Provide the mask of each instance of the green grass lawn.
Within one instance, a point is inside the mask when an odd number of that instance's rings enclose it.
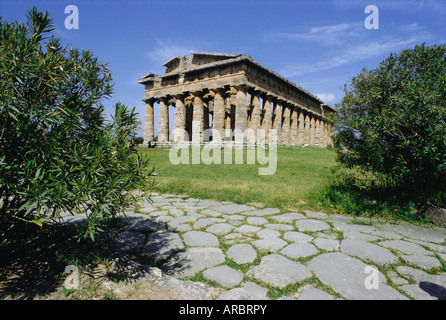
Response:
[[[157,148],[149,149],[142,146],[139,150],[150,157],[150,161],[155,167],[156,174],[154,191],[164,193],[184,194],[193,197],[240,203],[261,202],[268,206],[283,208],[299,208],[309,205],[308,198],[310,193],[320,190],[328,184],[331,173],[331,169],[335,164],[335,152],[327,149],[314,147],[301,148],[283,147],[277,147],[277,168],[275,173],[271,175],[259,175],[258,168],[267,168],[269,164],[247,164],[246,148],[244,152],[244,164],[224,164],[222,160],[222,164],[172,164],[169,158],[170,148]],[[222,150],[222,159],[224,155],[224,150]],[[233,160],[236,155],[233,151]]]

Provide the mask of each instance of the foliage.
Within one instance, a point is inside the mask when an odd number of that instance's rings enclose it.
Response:
[[[412,199],[419,204],[430,202],[436,202],[435,195],[442,194],[446,187],[446,45],[427,46],[423,44],[396,54],[392,54],[375,69],[371,70],[363,69],[362,73],[352,79],[350,84],[345,86],[345,95],[338,107],[337,123],[341,129],[336,139],[337,160],[346,167],[359,169],[363,173],[373,173],[372,187],[391,188],[402,196]]]
[[[82,212],[86,213],[87,221],[78,236],[94,238],[94,234],[99,231],[102,220],[114,217],[137,200],[132,190],[142,188],[148,189],[147,169],[148,157],[140,157],[130,144],[138,125],[136,112],[119,103],[115,104],[115,113],[112,121],[106,121],[101,100],[111,97],[112,89],[111,72],[93,56],[92,52],[63,47],[60,40],[49,34],[54,30],[50,16],[33,8],[28,13],[28,23],[10,23],[0,20],[0,189],[0,231],[4,232],[20,221],[32,222],[38,225],[60,219],[63,214]]]

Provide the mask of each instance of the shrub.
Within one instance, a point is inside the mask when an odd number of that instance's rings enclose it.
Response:
[[[129,144],[137,129],[137,113],[118,102],[115,106],[115,113],[112,122],[106,122],[103,115],[104,107],[100,101],[111,96],[112,90],[111,71],[89,52],[62,46],[60,40],[49,34],[53,31],[52,20],[47,13],[42,13],[33,8],[28,13],[28,23],[10,23],[0,20],[0,97],[0,231],[4,233],[19,222],[32,222],[38,225],[59,220],[63,214],[84,212],[88,221],[81,230],[79,237],[93,237],[99,231],[101,221],[113,217],[132,205],[138,199],[131,190],[150,187],[147,175],[148,157],[140,157]]]
[[[340,132],[335,143],[338,161],[346,167],[358,169],[362,172],[371,172],[379,185],[385,188],[390,188],[403,197],[411,198],[419,204],[439,201],[438,195],[445,192],[446,180],[446,45],[427,46],[423,44],[396,54],[392,54],[375,69],[371,70],[364,69],[360,74],[352,79],[349,85],[344,86],[345,95],[338,107],[337,122]]]

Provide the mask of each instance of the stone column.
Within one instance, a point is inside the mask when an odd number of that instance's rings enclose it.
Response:
[[[174,142],[182,142],[186,140],[185,137],[186,137],[185,133],[186,127],[185,125],[186,121],[186,113],[185,108],[184,99],[183,95],[178,95],[176,96],[175,97],[175,107],[174,138]]]
[[[159,101],[159,115],[158,136],[158,142],[163,143],[167,143],[169,140],[169,117],[168,106],[169,108],[168,99],[166,98],[160,98]]]
[[[290,136],[291,116],[291,110],[289,105],[284,105],[283,108],[283,114],[282,133],[282,138],[281,140],[283,145],[290,145]]]
[[[304,146],[305,142],[305,137],[304,133],[305,125],[305,118],[304,113],[302,109],[300,109],[298,121],[298,130],[297,128],[298,139],[297,144],[300,146]]]
[[[193,110],[193,105],[190,101],[187,105],[186,103],[185,112],[186,112],[185,121],[185,128],[188,135],[189,142],[190,141],[192,141],[192,128]]]
[[[321,146],[322,139],[321,138],[321,134],[322,132],[321,127],[321,123],[319,117],[316,117],[315,120],[314,138],[314,145],[317,146]]]
[[[202,99],[202,93],[200,92],[194,92],[193,95],[194,96],[193,101],[193,107],[192,130],[192,143],[194,144],[198,144],[202,143],[203,139],[203,116],[204,114],[203,109],[204,105]]]
[[[282,124],[282,102],[281,102],[277,99],[275,103],[275,105],[273,117],[273,126],[272,124],[273,133],[275,136],[272,141],[273,141],[278,144],[282,143],[281,142]]]
[[[259,91],[253,91],[251,95],[251,115],[250,120],[248,124],[248,128],[250,129],[249,136],[249,143],[254,144],[259,141],[258,140],[258,130],[260,129],[261,121],[260,104]]]
[[[146,103],[145,117],[144,126],[144,144],[148,144],[149,142],[153,142],[154,138],[154,101],[153,99],[149,99],[145,101]]]
[[[297,133],[298,125],[298,110],[297,106],[293,106],[292,112],[291,115],[290,136],[290,145],[295,146],[299,145],[298,144],[298,131]]]
[[[217,90],[213,90],[214,94],[214,99],[213,120],[213,124],[212,129],[217,132],[213,136],[214,141],[219,142],[223,141],[225,134],[224,130],[225,126],[225,109],[224,96],[224,92],[221,90],[215,89]],[[214,137],[221,137],[218,141]]]
[[[248,114],[247,109],[247,103],[246,88],[242,86],[238,87],[236,87],[237,92],[236,95],[236,99],[235,120],[235,130],[240,130],[243,132],[246,130],[247,126],[247,118]]]
[[[271,95],[265,94],[263,97],[263,118],[261,126],[260,142],[263,144],[268,144],[269,142],[268,135],[269,137],[269,130],[271,129],[272,125],[272,105],[271,101],[272,97]]]
[[[313,115],[311,115],[310,122],[310,135],[309,144],[310,146],[314,146],[315,144],[315,116]]]
[[[304,121],[305,125],[304,130],[304,146],[308,146],[310,143],[310,113],[306,113],[305,115],[305,119]]]

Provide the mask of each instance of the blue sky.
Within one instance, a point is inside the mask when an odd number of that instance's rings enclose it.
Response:
[[[85,50],[90,49],[103,62],[108,62],[115,84],[112,99],[104,101],[107,112],[111,112],[113,104],[118,101],[137,108],[142,122],[144,113],[143,86],[137,83],[137,79],[149,72],[164,73],[163,64],[175,55],[181,56],[193,51],[232,53],[244,53],[299,85],[333,106],[343,97],[342,88],[351,78],[361,72],[362,68],[374,68],[392,52],[398,52],[424,42],[429,45],[446,43],[446,1],[440,0],[423,1],[409,0],[347,0],[333,1],[311,0],[202,0],[94,1],[56,0],[42,1],[0,0],[0,16],[7,21],[25,20],[27,10],[34,5],[43,11],[48,11],[53,18],[56,28],[55,33],[63,42]],[[66,6],[73,4],[79,9],[79,29],[66,29],[64,23],[68,15],[64,12]],[[369,14],[364,12],[367,5],[375,5],[379,11],[379,29],[367,29],[363,23]]]

